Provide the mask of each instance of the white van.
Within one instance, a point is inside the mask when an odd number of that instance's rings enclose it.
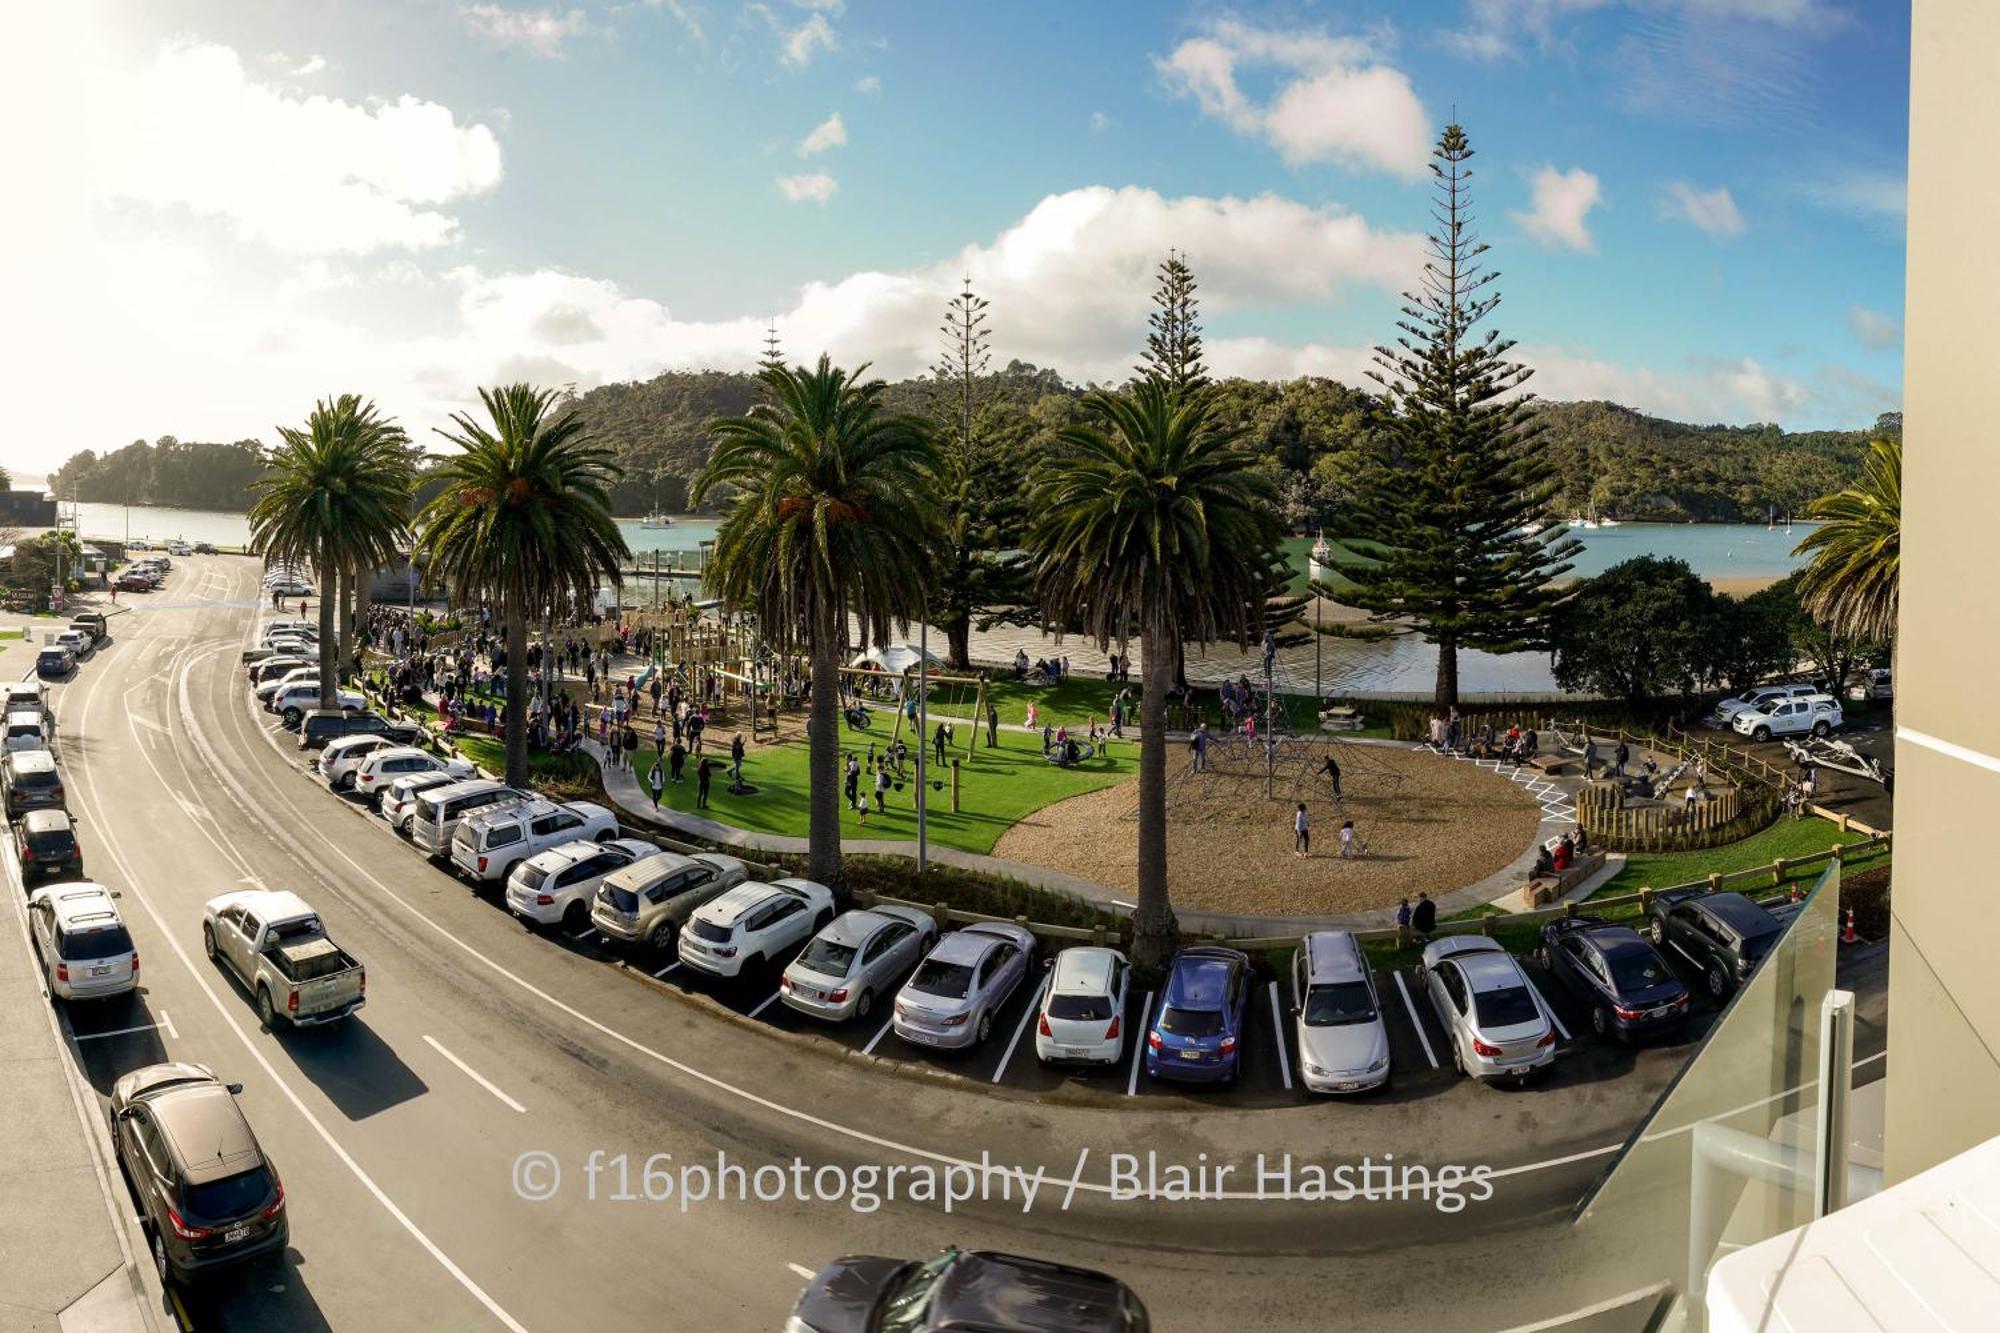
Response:
[[[532,795],[493,780],[473,779],[444,785],[420,794],[411,817],[409,832],[413,843],[433,857],[442,857],[449,853],[458,822],[469,813],[502,804],[515,804],[532,799]]]

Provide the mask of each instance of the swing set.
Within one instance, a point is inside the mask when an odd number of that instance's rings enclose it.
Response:
[[[893,702],[896,719],[890,740],[892,746],[899,738],[906,722],[913,722],[913,711],[909,706],[918,686],[919,673],[914,665],[895,675],[874,666],[851,666],[839,668],[840,677],[854,696],[865,703],[871,693],[860,688],[864,683],[874,688],[873,697]],[[964,716],[960,706],[965,702],[967,691],[971,691],[973,704],[964,749],[968,762],[974,756],[979,732],[985,724],[988,701],[988,682],[984,675],[968,676],[931,671],[926,675],[934,700],[940,686],[948,687],[952,696],[948,701],[941,701],[954,717]],[[926,738],[918,737],[919,744]]]

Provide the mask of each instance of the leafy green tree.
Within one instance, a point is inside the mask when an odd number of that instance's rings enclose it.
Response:
[[[1858,668],[1870,662],[1886,660],[1889,650],[1885,643],[1854,634],[1813,614],[1805,605],[1801,592],[1807,571],[1800,570],[1759,593],[1751,600],[1766,599],[1774,617],[1780,620],[1787,638],[1787,660],[1779,670],[1790,671],[1802,664],[1809,666],[1816,678],[1825,679],[1836,691]]]
[[[409,530],[408,499],[413,481],[406,432],[355,394],[318,402],[302,428],[278,426],[280,444],[269,457],[265,474],[252,485],[257,497],[248,514],[252,550],[270,561],[315,569],[322,585],[319,603],[320,707],[336,706],[339,661],[334,621],[338,572],[360,564],[379,564],[391,557]]]
[[[1146,349],[1141,364],[1135,368],[1140,377],[1158,380],[1171,394],[1186,394],[1208,384],[1198,315],[1197,284],[1183,254],[1170,250],[1168,258],[1159,265],[1154,312],[1150,315]]]
[[[1775,675],[1790,673],[1796,663],[1799,651],[1795,643],[1795,621],[1803,614],[1789,580],[1739,599],[1721,595],[1715,596],[1716,628],[1710,638],[1711,678],[1714,683],[1726,683],[1733,688],[1747,687]]]
[[[1711,588],[1680,559],[1642,556],[1623,561],[1584,583],[1554,614],[1550,629],[1554,678],[1562,688],[1637,703],[1672,692],[1687,696],[1713,672],[1712,638],[1718,625],[1717,599]]]
[[[723,487],[730,491],[703,582],[730,610],[755,612],[762,635],[784,654],[803,641],[810,659],[809,766],[809,863],[812,877],[845,896],[846,881],[839,845],[839,671],[854,644],[850,617],[865,644],[885,645],[922,613],[947,554],[938,497],[939,451],[927,419],[883,410],[883,382],[835,368],[823,354],[815,367],[767,365],[757,375],[768,397],[744,415],[712,422],[713,452],[691,486],[695,502]]]
[[[1863,465],[1861,477],[1851,486],[1812,502],[1807,515],[1821,524],[1799,543],[1794,553],[1812,556],[1799,581],[1799,595],[1805,607],[1817,618],[1852,636],[1885,641],[1894,640],[1898,607],[1902,441],[1899,435],[1874,442]]]
[[[1161,966],[1173,949],[1177,928],[1168,892],[1166,829],[1166,701],[1181,648],[1226,637],[1244,645],[1262,635],[1265,595],[1281,561],[1274,489],[1235,447],[1240,433],[1215,423],[1212,394],[1197,389],[1176,394],[1161,377],[1137,380],[1128,396],[1094,392],[1084,400],[1088,423],[1067,427],[1034,475],[1034,515],[1028,537],[1043,609],[1054,624],[1079,624],[1101,647],[1126,651],[1135,635],[1144,643],[1139,769],[1138,904],[1134,916],[1134,958],[1145,966]]]
[[[479,391],[488,421],[454,413],[452,430],[437,430],[460,451],[442,456],[433,477],[442,487],[420,514],[417,550],[428,562],[429,577],[443,582],[455,604],[490,603],[502,622],[506,652],[505,754],[507,782],[518,787],[527,783],[527,646],[529,621],[590,611],[602,584],[621,587],[621,569],[632,556],[611,513],[610,491],[619,474],[611,451],[592,439],[583,415],[559,401],[558,391],[517,383]]]
[[[1533,372],[1504,358],[1514,344],[1491,330],[1479,338],[1472,331],[1500,302],[1491,285],[1499,276],[1478,262],[1488,247],[1473,238],[1467,188],[1471,150],[1460,126],[1447,125],[1432,156],[1440,230],[1432,236],[1419,290],[1407,294],[1396,348],[1377,347],[1372,377],[1383,385],[1387,451],[1367,461],[1355,484],[1357,498],[1345,532],[1370,559],[1341,569],[1353,585],[1341,600],[1438,647],[1435,699],[1441,709],[1458,700],[1458,653],[1461,648],[1513,651],[1540,645],[1563,594],[1555,585],[1578,543],[1527,528],[1546,517],[1560,481],[1537,447],[1540,428],[1524,387]]]

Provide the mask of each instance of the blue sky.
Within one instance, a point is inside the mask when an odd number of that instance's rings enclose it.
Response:
[[[475,384],[517,375],[585,385],[689,365],[746,366],[772,317],[794,356],[828,351],[902,375],[924,366],[951,279],[967,270],[994,301],[995,350],[1087,379],[1118,377],[1141,341],[1149,270],[1170,245],[1187,249],[1202,284],[1216,369],[1274,377],[1325,372],[1353,382],[1391,326],[1430,207],[1424,152],[1454,108],[1476,147],[1475,207],[1505,294],[1498,320],[1552,397],[1607,397],[1680,418],[1856,427],[1899,405],[1909,6],[1860,0],[1441,0],[1230,7],[1160,4],[884,5],[861,0],[557,3],[349,0],[341,5],[164,2],[59,6],[38,49],[58,55],[8,96],[76,106],[28,165],[50,207],[24,234],[51,328],[44,378],[72,357],[127,381],[129,391],[48,422],[17,467],[168,430],[187,436],[265,434],[323,393],[355,387],[421,427],[470,401]]]

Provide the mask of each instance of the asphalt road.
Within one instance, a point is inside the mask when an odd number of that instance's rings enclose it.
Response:
[[[1133,1282],[1165,1330],[1324,1327],[1330,1307],[1346,1326],[1489,1329],[1541,1318],[1627,1289],[1630,1274],[1572,1264],[1564,1216],[1687,1055],[1686,1044],[1630,1050],[1594,1042],[1564,996],[1543,988],[1569,1030],[1552,1077],[1517,1092],[1475,1086],[1453,1076],[1420,994],[1383,979],[1399,1076],[1390,1094],[1347,1104],[1308,1099],[1285,1085],[1298,1066],[1262,993],[1241,1092],[1222,1098],[1157,1086],[1123,1068],[1080,1076],[1042,1069],[1025,1034],[1007,1057],[1029,999],[1020,995],[987,1048],[958,1059],[918,1056],[872,1030],[816,1032],[769,999],[769,976],[722,988],[694,982],[668,958],[620,957],[597,940],[530,931],[303,772],[294,739],[247,702],[238,656],[254,635],[260,569],[249,559],[194,557],[114,624],[115,638],[56,692],[62,755],[92,877],[115,888],[145,963],[141,994],[70,1014],[82,1067],[101,1096],[121,1072],[163,1058],[198,1060],[246,1086],[241,1102],[286,1181],[293,1250],[165,1306],[186,1329],[778,1329],[805,1274],[844,1252],[923,1256],[947,1242],[1012,1250],[1105,1268]],[[354,1020],[330,1030],[264,1033],[244,991],[201,956],[201,906],[210,896],[249,884],[296,890],[320,911],[333,937],[368,966],[368,1003]],[[683,1209],[674,1171],[728,1161],[832,1189],[831,1169],[900,1168],[905,1190],[946,1169],[994,1196],[953,1205],[902,1199],[862,1212],[843,1199],[706,1202]],[[1483,1165],[1495,1170],[1492,1198],[1449,1213],[1419,1194],[1370,1201],[1256,1196],[1258,1154],[1268,1163]],[[1153,1151],[1162,1165],[1208,1166],[1216,1198],[1124,1199],[1111,1193],[1113,1156]],[[516,1188],[516,1163],[544,1152],[563,1172],[554,1199],[531,1203]],[[1022,1178],[999,1167],[1044,1173],[1031,1208]],[[588,1197],[592,1153],[604,1164]]]

